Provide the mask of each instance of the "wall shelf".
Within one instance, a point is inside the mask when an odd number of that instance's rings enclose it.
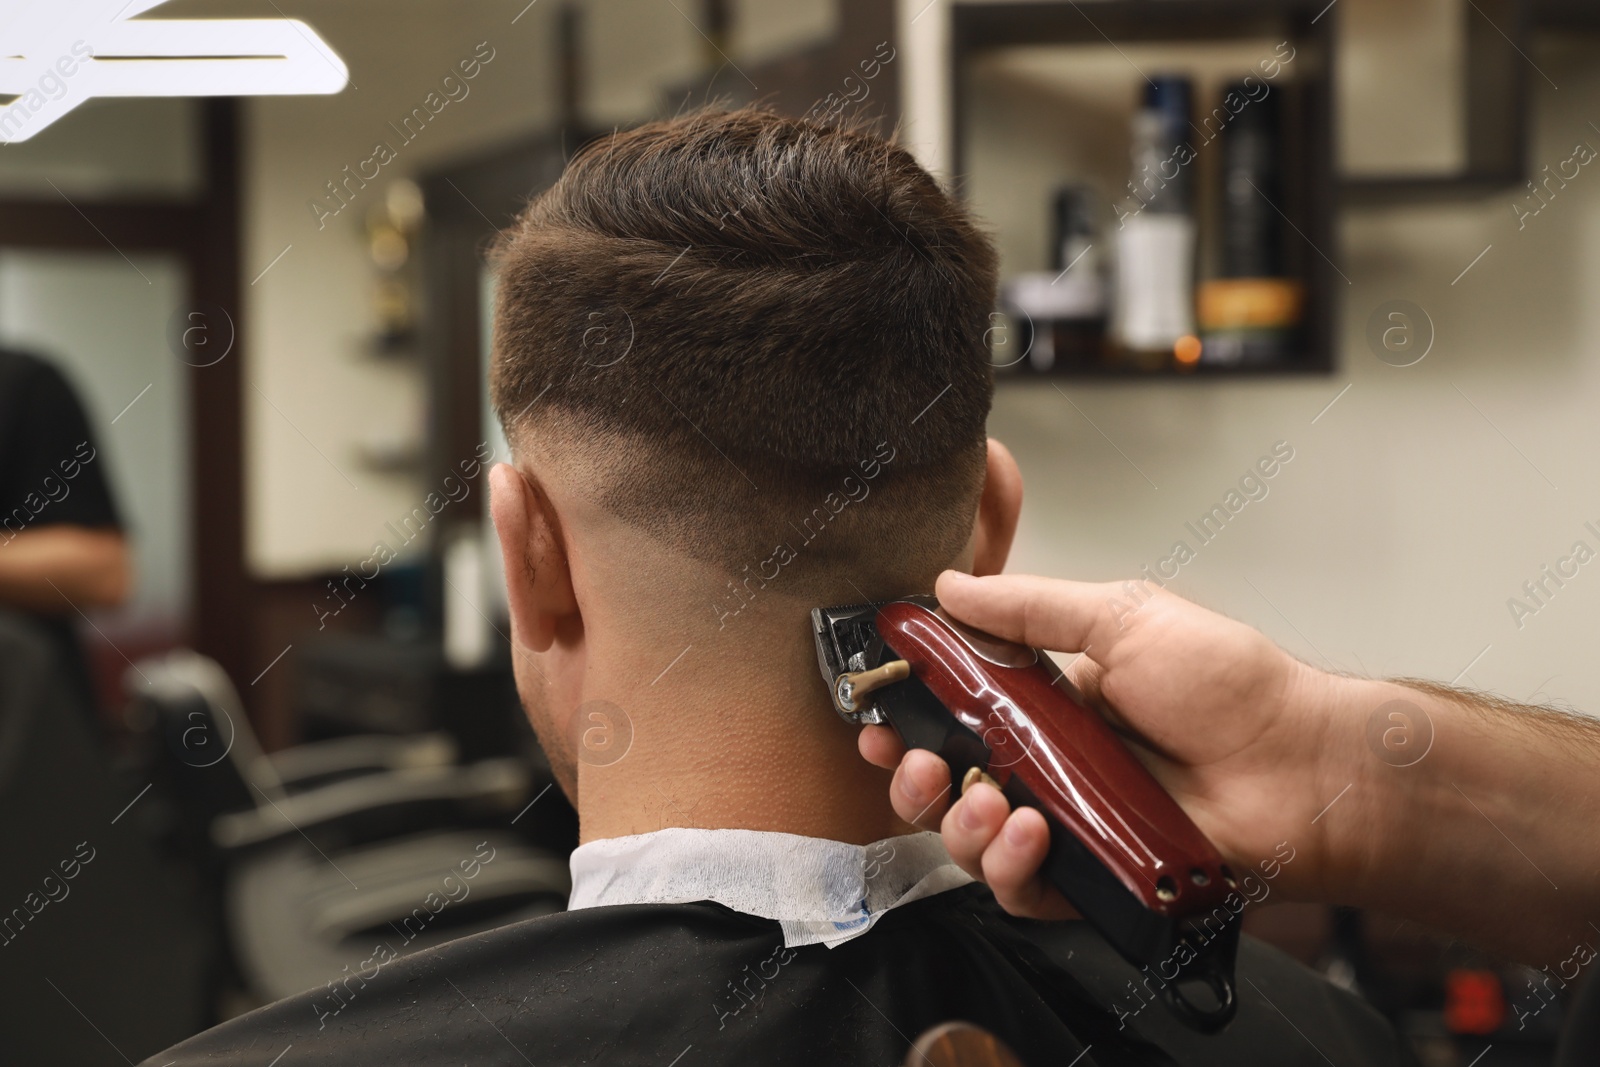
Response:
[[[950,10],[951,160],[964,194],[981,216],[1005,215],[998,225],[1003,249],[1009,246],[1006,225],[1033,207],[1018,208],[1014,197],[996,196],[987,186],[1001,184],[993,159],[1005,159],[1011,165],[1031,147],[1025,144],[996,146],[997,131],[974,108],[975,94],[994,81],[993,66],[1011,56],[1038,56],[1042,50],[1073,49],[1074,58],[1101,55],[1098,70],[1121,78],[1120,87],[1108,91],[1102,82],[1061,93],[1086,110],[1075,118],[1103,139],[1092,145],[1101,172],[1089,181],[1110,200],[1123,193],[1121,177],[1108,177],[1107,159],[1125,171],[1125,142],[1108,149],[1105,131],[1126,126],[1147,73],[1132,56],[1178,56],[1177,63],[1161,68],[1184,71],[1188,54],[1214,65],[1232,63],[1230,47],[1253,48],[1261,42],[1289,42],[1295,54],[1281,83],[1285,161],[1283,196],[1276,206],[1289,222],[1284,234],[1287,273],[1301,281],[1307,294],[1299,347],[1290,358],[1270,366],[1165,366],[1152,370],[1098,364],[1058,365],[1050,375],[1115,380],[1143,378],[1208,379],[1332,373],[1335,368],[1337,291],[1347,284],[1338,271],[1334,221],[1339,189],[1334,160],[1332,86],[1335,21],[1326,0],[1098,0],[1093,4],[1059,0],[955,3]],[[1201,146],[1196,158],[1203,190],[1214,187],[1218,153]],[[1203,196],[1197,205],[1203,247],[1212,236],[1211,204]],[[1048,202],[1040,190],[1035,223],[1026,228],[1048,229]],[[1200,97],[1195,111],[1203,115],[1212,101]],[[1057,179],[1085,179],[1087,175],[1062,172]],[[1124,118],[1111,113],[1125,101]]]
[[[1529,0],[1472,0],[1460,9],[1463,48],[1463,113],[1465,158],[1459,170],[1438,174],[1365,175],[1343,178],[1340,189],[1343,202],[1356,205],[1474,199],[1500,192],[1524,181],[1527,170],[1529,73],[1533,66],[1527,57],[1532,29],[1543,20],[1555,23],[1576,15],[1576,9],[1564,3],[1542,3],[1537,11]]]

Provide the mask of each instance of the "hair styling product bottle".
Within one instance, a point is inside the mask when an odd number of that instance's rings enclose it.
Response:
[[[1002,287],[1000,308],[1011,316],[1021,345],[1008,333],[1003,336],[1009,348],[994,351],[999,368],[1013,367],[1013,373],[1046,372],[1101,364],[1106,333],[1107,289],[1102,267],[1103,238],[1097,233],[1096,198],[1087,185],[1069,184],[1058,187],[1054,202],[1054,226],[1052,234],[1052,269],[1047,272],[1026,272],[1010,279]]]
[[[1219,277],[1202,284],[1197,298],[1203,342],[1201,360],[1208,364],[1272,365],[1294,357],[1304,301],[1304,286],[1286,272],[1284,258],[1283,199],[1280,92],[1257,81],[1256,88],[1266,93],[1252,97],[1248,80],[1228,86],[1220,105],[1231,117],[1220,132],[1222,157]]]
[[[1129,197],[1118,210],[1114,335],[1121,359],[1147,370],[1167,364],[1193,342],[1196,227],[1193,206],[1195,152],[1189,141],[1192,89],[1187,77],[1157,76],[1145,87],[1142,103],[1133,120],[1133,173],[1128,185]]]

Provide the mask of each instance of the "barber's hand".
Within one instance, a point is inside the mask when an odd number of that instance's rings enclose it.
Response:
[[[955,618],[1005,639],[1060,652],[1083,652],[1066,674],[1231,863],[1243,870],[1272,857],[1280,843],[1288,842],[1297,858],[1277,884],[1291,893],[1322,878],[1320,830],[1311,820],[1345,782],[1321,781],[1317,767],[1337,765],[1327,750],[1336,743],[1348,748],[1349,731],[1330,731],[1320,691],[1332,680],[1290,656],[1258,631],[1169,594],[1148,582],[1093,584],[1024,576],[977,578],[947,570],[936,583],[939,602]],[[1013,811],[998,789],[977,784],[951,806],[949,770],[943,760],[928,751],[907,751],[888,727],[868,727],[860,736],[860,751],[872,764],[897,769],[890,790],[899,817],[927,829],[939,828],[955,862],[989,884],[1002,906],[1012,913],[1039,918],[1070,917],[1072,910],[1039,873],[1049,847],[1045,818],[1030,807]]]

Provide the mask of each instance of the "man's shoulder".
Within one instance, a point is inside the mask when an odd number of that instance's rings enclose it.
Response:
[[[147,1061],[149,1065],[223,1064],[293,1045],[300,1062],[419,1067],[503,1058],[508,1043],[535,1062],[591,1062],[633,1024],[668,1031],[699,987],[708,1017],[714,997],[710,982],[725,983],[724,969],[747,948],[755,954],[782,942],[777,925],[707,904],[602,906],[518,922],[402,956],[379,941],[368,958],[334,975],[322,986],[268,1005],[206,1031]]]
[[[916,1033],[954,1018],[1000,1014],[1053,1048],[1070,1047],[1071,1033],[970,922],[959,919],[954,893],[893,909],[869,933],[832,948],[819,944],[786,948],[780,924],[709,903],[625,905],[589,908],[516,923],[394,959],[382,951],[327,983],[216,1027],[148,1060],[147,1067],[190,1067],[270,1059],[292,1045],[297,1062],[412,1067],[506,1060],[512,1050],[532,1063],[663,1064],[692,1046],[697,1064],[890,1064],[907,1051],[902,1031]]]
[[[1038,924],[1006,916],[982,887],[968,886],[893,909],[865,934],[836,946],[785,947],[779,924],[708,903],[599,907],[529,920],[398,958],[375,957],[325,985],[215,1028],[148,1061],[150,1067],[266,1061],[293,1044],[298,1062],[419,1067],[507,1059],[511,1049],[531,1063],[668,1063],[691,1047],[697,1064],[891,1064],[903,1059],[909,1038],[955,1018],[975,1022],[1012,1044],[1025,1063],[1066,1062],[1087,1049],[1079,1067],[1101,1064],[1301,1063],[1309,1041],[1339,1062],[1403,1064],[1392,1034],[1374,1012],[1277,952],[1247,940],[1240,953],[1240,1016],[1223,1035],[1205,1039],[1185,1030],[1134,991],[1139,976],[1082,923]]]
[[[1124,960],[1085,923],[1037,923],[1014,919],[1017,931],[1057,970],[1111,1016],[1109,1032],[1123,1040],[1157,1047],[1179,1064],[1216,1064],[1295,1065],[1314,1062],[1358,1063],[1371,1067],[1406,1067],[1416,1062],[1408,1048],[1381,1014],[1359,997],[1332,984],[1321,975],[1276,948],[1248,936],[1240,938],[1235,971],[1236,1017],[1217,1034],[1201,1035],[1182,1024],[1164,1003],[1165,985],[1151,969],[1138,970]]]

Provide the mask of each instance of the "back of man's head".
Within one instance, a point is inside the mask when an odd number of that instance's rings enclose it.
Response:
[[[968,543],[984,471],[985,424],[993,387],[984,338],[996,283],[996,253],[959,205],[903,149],[865,132],[744,109],[699,112],[602,137],[586,146],[500,241],[492,399],[516,453],[558,454],[597,505],[664,545],[722,568],[731,576],[848,593],[847,579],[869,574],[879,589],[898,580],[925,584]]]

